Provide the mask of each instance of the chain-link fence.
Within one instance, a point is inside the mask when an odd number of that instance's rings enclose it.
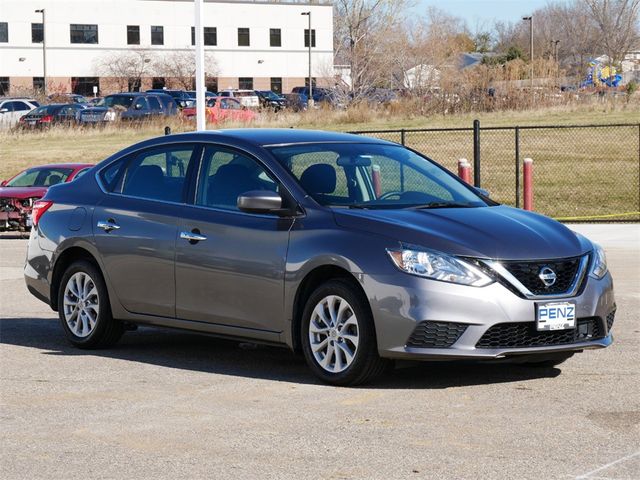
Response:
[[[457,172],[457,161],[462,158],[468,159],[474,170],[473,174],[481,187],[487,189],[496,201],[518,207],[522,205],[523,194],[521,184],[523,158],[533,158],[534,210],[565,221],[640,221],[640,124],[509,127],[480,128],[471,128],[396,130],[352,132],[402,144],[420,152],[435,160],[453,172]]]

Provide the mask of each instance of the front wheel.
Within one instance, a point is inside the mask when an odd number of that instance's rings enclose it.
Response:
[[[67,337],[72,344],[80,348],[98,348],[110,346],[116,343],[124,332],[122,323],[112,318],[107,289],[105,283],[99,270],[91,262],[81,260],[71,264],[67,269],[62,277],[58,293],[58,308],[60,321]]]
[[[362,293],[345,280],[331,280],[318,287],[307,300],[302,319],[302,346],[306,361],[314,373],[324,381],[335,385],[352,386],[370,381],[384,371],[389,361],[380,358],[377,351],[377,344],[373,320],[366,299]]]

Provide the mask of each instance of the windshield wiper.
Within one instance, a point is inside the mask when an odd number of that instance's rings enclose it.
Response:
[[[472,208],[477,207],[477,205],[461,203],[449,202],[431,202],[419,205],[415,205],[407,208],[414,209],[427,209],[448,208]]]

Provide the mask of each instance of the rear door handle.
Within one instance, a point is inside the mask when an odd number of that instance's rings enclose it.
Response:
[[[113,230],[117,230],[121,228],[120,226],[116,224],[113,220],[109,219],[111,220],[105,221],[98,221],[97,223],[97,227],[102,229],[107,233]]]
[[[198,243],[196,242],[207,240],[207,237],[196,230],[195,230],[191,232],[185,231],[180,232],[180,238],[183,239],[187,240],[191,243]]]

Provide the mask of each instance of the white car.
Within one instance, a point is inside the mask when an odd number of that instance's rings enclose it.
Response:
[[[237,98],[240,102],[242,106],[249,108],[259,108],[260,104],[259,98],[254,90],[227,89],[220,92],[218,92],[218,96],[224,97],[228,97]]]
[[[38,102],[32,99],[20,98],[0,98],[0,129],[5,129],[14,127],[19,121],[21,117],[36,108],[40,106]]]

